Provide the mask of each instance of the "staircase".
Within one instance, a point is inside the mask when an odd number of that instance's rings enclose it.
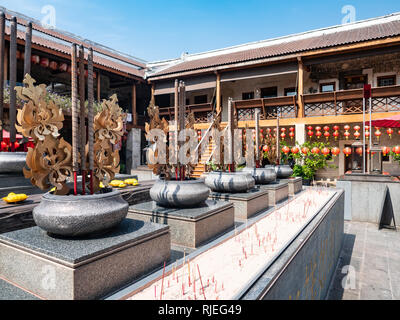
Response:
[[[214,149],[215,145],[213,140],[211,139],[210,138],[208,145],[200,156],[200,158],[192,173],[191,177],[194,178],[200,178],[202,174],[203,174],[205,170],[205,166],[207,162],[210,158]]]

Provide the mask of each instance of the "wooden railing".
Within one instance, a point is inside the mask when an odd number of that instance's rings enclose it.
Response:
[[[212,121],[213,116],[213,112],[212,103],[202,103],[204,104],[199,104],[187,105],[186,108],[186,113],[194,112],[196,121],[196,123],[207,123],[211,121]],[[167,107],[165,108],[160,108],[160,116],[166,117],[170,120],[174,120],[174,107]]]
[[[363,89],[352,89],[354,90],[349,90],[303,95],[304,111],[306,117],[339,115],[356,114],[362,113],[363,109]],[[372,88],[372,112],[391,112],[400,111],[400,86],[388,86],[386,87],[378,87]]]
[[[267,98],[263,98],[247,100],[234,101],[234,106],[236,109],[239,121],[254,120],[255,109],[260,109],[261,113],[259,118],[263,120],[276,119],[278,115],[281,118],[295,118],[297,115],[297,111],[296,96],[283,96],[285,97]]]
[[[353,114],[358,114],[362,113],[363,105],[363,89],[355,89],[351,90],[347,90],[323,93],[309,94],[302,95],[302,101],[304,105],[304,117],[329,116]],[[260,109],[261,113],[261,119],[269,120],[270,119],[276,119],[278,114],[280,118],[294,118],[298,116],[298,110],[297,99],[294,95],[287,97],[282,97],[246,100],[235,101],[234,105],[236,109],[239,121],[254,120],[255,109]],[[378,87],[372,88],[372,112],[400,112],[400,85],[396,86]]]

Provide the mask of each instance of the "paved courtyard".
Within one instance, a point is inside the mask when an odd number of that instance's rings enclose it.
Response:
[[[345,222],[345,235],[343,248],[340,259],[330,291],[328,295],[328,299],[333,300],[372,300],[370,299],[385,300],[400,299],[400,231],[389,230],[387,229],[378,230],[377,225],[371,223],[357,222]],[[344,288],[342,284],[346,284]]]

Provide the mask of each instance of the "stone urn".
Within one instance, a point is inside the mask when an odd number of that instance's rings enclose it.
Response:
[[[293,173],[293,169],[288,165],[266,165],[265,168],[274,168],[277,175],[277,178],[282,179],[286,179],[290,177]]]
[[[275,168],[254,168],[246,167],[241,171],[251,174],[255,180],[255,183],[263,185],[264,184],[268,184],[276,181],[277,175]]]
[[[181,208],[195,207],[205,202],[209,196],[210,190],[205,184],[203,179],[194,179],[181,181],[173,180],[164,180],[158,179],[150,190],[150,198],[160,206],[166,207]]]
[[[237,193],[246,192],[251,189],[255,187],[255,181],[251,174],[247,172],[209,172],[205,180],[206,185],[213,191],[217,192],[228,193]]]
[[[43,196],[41,202],[33,211],[33,219],[38,226],[51,234],[68,237],[79,237],[97,233],[113,228],[122,222],[127,215],[129,205],[122,197],[118,190],[114,190],[106,193],[82,196],[75,196],[71,195],[63,196],[59,196],[48,193]]]
[[[18,173],[22,174],[24,170],[22,170],[26,163],[26,159],[27,153],[25,152],[0,152],[0,173]]]

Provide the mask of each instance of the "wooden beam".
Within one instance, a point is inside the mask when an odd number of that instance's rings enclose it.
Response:
[[[218,73],[216,75],[216,114],[220,113],[221,109],[221,75],[222,74]]]
[[[32,39],[32,24],[30,21],[27,25],[26,29],[25,38],[25,45],[24,64],[24,78],[26,74],[31,74],[31,59]]]
[[[137,124],[137,111],[136,94],[136,84],[135,82],[132,86],[132,109],[133,125],[136,126]]]
[[[304,104],[303,100],[304,88],[304,66],[302,61],[301,58],[298,58],[298,85],[297,92],[298,98],[297,102],[298,106],[298,112],[297,117],[299,118],[303,118],[304,116]]]

